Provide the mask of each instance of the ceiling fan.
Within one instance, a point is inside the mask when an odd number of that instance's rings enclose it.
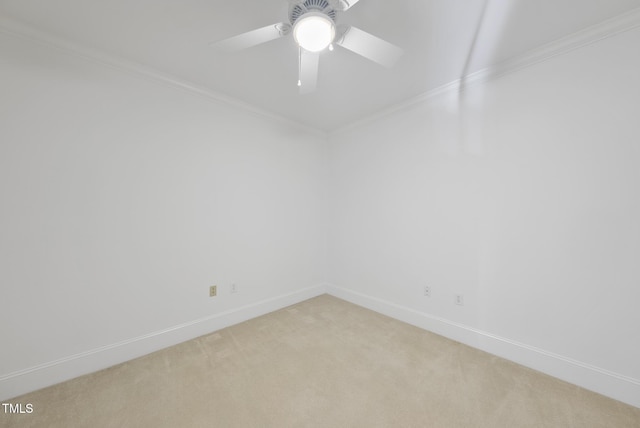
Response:
[[[238,51],[292,34],[298,46],[299,85],[301,94],[313,92],[316,88],[320,53],[327,49],[331,51],[338,45],[379,64],[391,68],[404,53],[401,48],[353,26],[347,25],[336,25],[339,12],[347,11],[360,0],[288,0],[290,4],[288,13],[289,23],[281,22],[250,31],[224,40],[211,43],[214,47],[228,51]]]

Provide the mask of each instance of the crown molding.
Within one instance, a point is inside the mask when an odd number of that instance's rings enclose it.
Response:
[[[6,18],[0,16],[0,33],[29,40],[33,42],[57,49],[80,58],[131,74],[203,97],[210,101],[237,109],[256,116],[281,123],[325,139],[361,127],[397,113],[431,101],[446,93],[462,91],[468,86],[493,80],[577,49],[630,30],[640,27],[640,7],[559,39],[500,63],[471,73],[461,78],[444,84],[358,120],[328,132],[254,106],[238,99],[214,91],[152,68],[55,36]]]
[[[227,95],[222,94],[191,82],[133,61],[128,60],[51,34],[7,18],[0,16],[0,33],[13,37],[19,38],[54,49],[99,65],[142,78],[151,82],[158,83],[202,97],[212,102],[246,112],[256,117],[263,118],[280,123],[325,139],[329,135],[324,131],[271,112]]]
[[[487,82],[545,61],[599,41],[631,30],[640,26],[640,7],[546,44],[500,63],[471,73],[461,78],[429,90],[421,94],[382,110],[369,116],[341,127],[329,133],[330,137],[373,123],[398,112],[407,110],[418,105],[430,102],[441,95],[452,92],[461,92],[471,85]]]

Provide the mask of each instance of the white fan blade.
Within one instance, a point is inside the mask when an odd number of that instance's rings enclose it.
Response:
[[[282,23],[278,23],[247,32],[233,37],[216,42],[211,43],[211,46],[228,51],[236,51],[252,47],[278,38],[287,35],[292,27],[288,24]]]
[[[300,49],[300,69],[299,74],[300,94],[307,94],[316,90],[319,64],[319,58],[320,56],[318,52],[309,52],[303,49]]]
[[[402,49],[388,42],[355,27],[351,26],[343,33],[342,37],[338,40],[337,44],[347,49],[368,59],[386,67],[392,67],[403,54],[404,52]]]
[[[360,0],[338,0],[338,9],[344,11],[348,10],[350,8],[358,2]]]

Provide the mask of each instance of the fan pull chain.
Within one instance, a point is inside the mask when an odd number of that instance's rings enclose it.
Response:
[[[298,87],[301,87],[301,83],[302,84],[300,79],[301,75],[301,63],[302,49],[303,48],[299,47],[298,63],[298,67],[299,77],[297,84]]]

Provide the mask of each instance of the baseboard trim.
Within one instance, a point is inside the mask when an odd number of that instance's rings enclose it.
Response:
[[[333,296],[451,339],[514,362],[636,407],[640,408],[640,380],[606,370],[538,348],[502,337],[474,328],[396,304],[385,300],[370,296],[331,284],[326,284],[326,292]]]
[[[200,336],[283,308],[326,293],[344,300],[495,355],[631,405],[640,408],[640,381],[636,379],[603,369],[538,348],[461,324],[331,284],[321,284],[301,290],[225,311],[141,336],[136,337],[0,376],[0,400],[4,401],[17,396],[121,363]]]
[[[239,307],[140,336],[86,351],[1,376],[0,377],[0,400],[5,400],[86,374],[100,370],[215,331],[283,308],[326,293],[326,285],[317,285],[311,287]]]

